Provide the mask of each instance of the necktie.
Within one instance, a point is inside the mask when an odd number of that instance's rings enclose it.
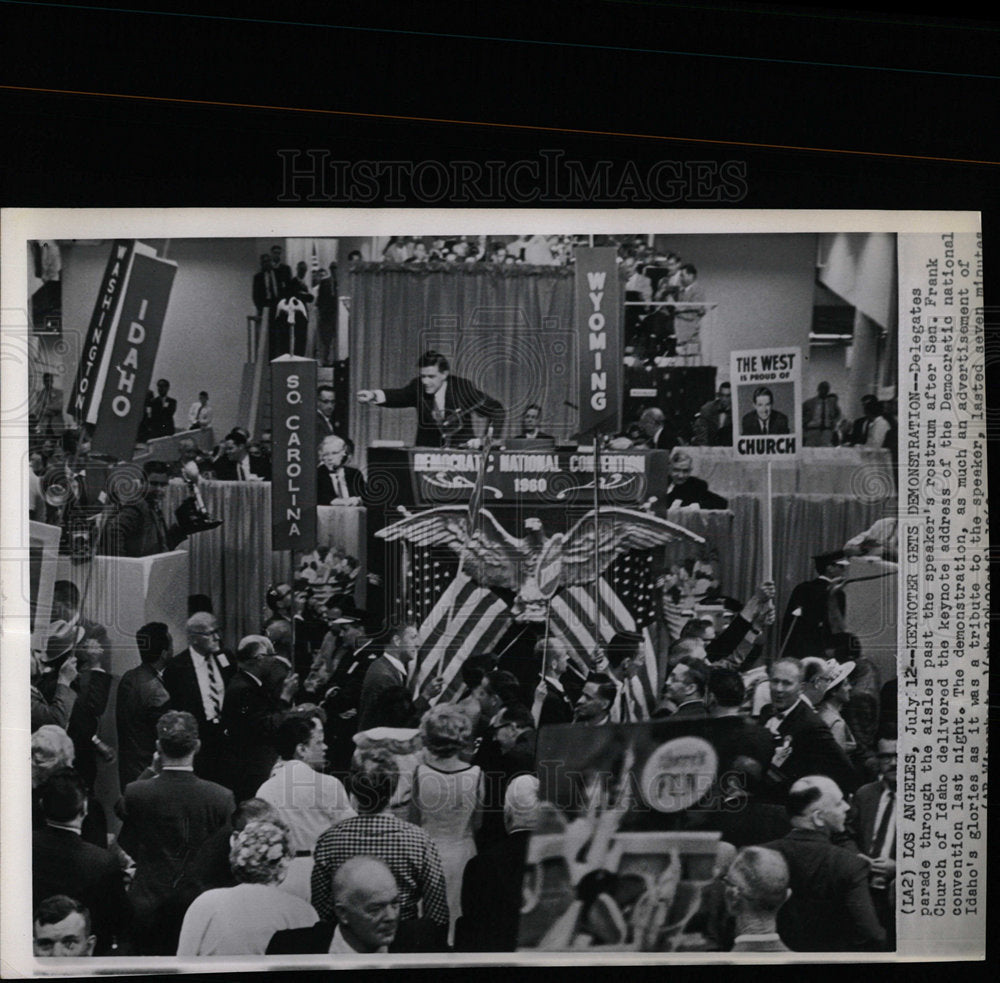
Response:
[[[866,443],[867,441],[871,424],[870,420],[866,419],[864,423],[863,432],[863,439]]]
[[[821,397],[821,429],[826,430],[827,428],[826,399],[826,397]]]
[[[211,654],[205,656],[205,663],[208,675],[209,683],[209,696],[212,712],[211,721],[217,720],[221,709],[223,696],[220,675],[213,657]]]
[[[152,511],[156,528],[158,552],[167,552],[167,545],[166,526],[164,518],[158,507],[153,507]]]
[[[273,270],[269,270],[267,274],[267,281],[268,300],[273,301],[276,295],[276,289],[274,279],[274,274]]]
[[[878,828],[873,836],[869,856],[875,858],[880,857],[886,840],[886,836],[894,813],[894,793],[887,789],[884,794],[886,801]]]

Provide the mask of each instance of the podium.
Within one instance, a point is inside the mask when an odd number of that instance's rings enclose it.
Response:
[[[101,719],[97,734],[106,744],[117,749],[117,737],[115,713],[118,682],[124,672],[140,664],[135,638],[136,629],[149,622],[158,621],[168,625],[176,654],[186,647],[187,598],[189,591],[189,555],[185,549],[138,558],[96,556],[87,564],[73,563],[67,558],[60,558],[56,577],[74,582],[83,594],[82,617],[102,624],[107,630],[111,645],[111,667],[112,683],[107,707]],[[95,793],[105,809],[110,832],[116,832],[119,824],[112,809],[120,796],[117,764],[98,759]]]

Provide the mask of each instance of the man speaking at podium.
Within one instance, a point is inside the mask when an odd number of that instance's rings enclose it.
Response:
[[[414,445],[424,447],[477,447],[481,444],[472,427],[471,414],[475,413],[487,419],[492,426],[495,441],[501,439],[505,417],[504,407],[496,400],[478,389],[468,380],[451,374],[448,360],[438,352],[428,351],[419,358],[419,376],[400,389],[360,390],[357,397],[360,403],[381,405],[394,408],[415,407],[418,412],[418,425]]]

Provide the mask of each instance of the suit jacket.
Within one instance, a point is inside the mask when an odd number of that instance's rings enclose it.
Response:
[[[784,798],[790,785],[800,778],[811,775],[825,775],[835,781],[846,797],[858,787],[858,778],[849,760],[828,727],[808,704],[800,700],[778,725],[779,738],[790,737],[792,752],[778,771],[769,773],[768,788],[771,797]],[[774,715],[772,711],[761,718],[762,725]]]
[[[515,439],[526,439],[549,440],[554,440],[555,438],[551,435],[538,431],[534,437],[529,438],[526,432],[522,430]]]
[[[383,655],[371,663],[365,674],[361,689],[358,717],[358,732],[365,731],[375,726],[375,713],[376,705],[381,694],[391,687],[405,685],[406,681],[402,674]]]
[[[531,833],[526,830],[519,830],[469,860],[466,865],[462,882],[461,905],[462,914],[456,925],[455,938],[456,950],[463,952],[511,952],[516,949],[522,896],[523,869]]]
[[[274,291],[269,298],[266,277],[270,271],[259,271],[253,275],[252,290],[253,305],[260,310],[273,310],[281,296],[281,289],[276,270],[274,280]]]
[[[190,649],[185,649],[169,661],[163,673],[163,682],[170,696],[170,709],[189,712],[194,716],[198,724],[202,747],[194,761],[196,774],[205,779],[229,786],[232,779],[230,768],[229,751],[222,722],[209,725],[205,713],[203,700]],[[227,656],[225,666],[217,655],[224,688],[228,685],[236,671],[232,662]]]
[[[320,465],[317,470],[317,505],[330,505],[336,497],[333,481],[333,475],[324,465]],[[343,469],[349,497],[357,497],[361,499],[363,504],[367,501],[367,485],[363,474],[356,468],[345,466]]]
[[[309,928],[280,930],[274,934],[266,950],[266,955],[280,955],[328,953],[336,923],[321,920]],[[400,921],[395,938],[388,948],[389,953],[436,952],[448,951],[441,938],[441,928],[429,919],[422,918]]]
[[[728,500],[710,491],[705,480],[691,476],[680,484],[672,487],[668,486],[658,495],[659,503],[667,510],[675,500],[679,500],[682,507],[696,504],[702,509],[726,509],[728,505]]]
[[[846,821],[846,833],[850,842],[860,854],[870,855],[870,850],[875,833],[875,821],[884,786],[880,780],[861,786],[856,792],[851,803],[851,808]],[[896,844],[894,838],[890,852],[890,857],[896,859]]]
[[[156,725],[160,716],[170,708],[170,694],[159,675],[148,665],[141,664],[121,675],[116,698],[116,721],[118,745],[118,764],[120,787],[124,789],[151,765],[156,746]]]
[[[151,437],[157,437],[171,435],[175,432],[174,416],[176,412],[177,402],[173,397],[161,397],[156,394],[149,406],[149,433]]]
[[[228,825],[235,808],[233,793],[220,785],[199,778],[191,771],[164,771],[150,778],[136,781],[126,787],[120,806],[123,824],[119,837],[120,846],[136,861],[136,872],[130,893],[138,929],[169,940],[180,928],[176,900],[177,886],[203,842],[219,828]]]
[[[449,374],[444,399],[445,410],[459,414],[457,429],[451,435],[452,446],[463,444],[476,436],[471,420],[473,411],[493,424],[494,440],[499,440],[503,435],[505,413],[503,405],[477,388],[467,379]],[[384,390],[385,401],[382,405],[395,408],[416,407],[418,415],[418,426],[414,442],[414,446],[439,447],[445,444],[441,425],[434,418],[434,396],[426,394],[418,378],[414,378],[404,388]]]
[[[707,707],[704,700],[693,700],[680,705],[669,717],[670,720],[686,719],[707,719],[708,716]]]
[[[162,528],[158,525],[151,505],[143,499],[119,507],[108,519],[103,528],[97,549],[99,555],[130,557],[143,557],[173,550],[186,536],[175,524],[169,524],[164,517]]]
[[[239,471],[237,462],[233,462],[223,455],[209,466],[215,480],[224,481],[239,481],[243,480]],[[256,475],[268,481],[270,477],[269,461],[265,458],[248,455],[246,459],[249,465],[251,474]]]
[[[862,859],[850,851],[832,844],[826,834],[819,830],[794,829],[783,838],[766,843],[765,847],[781,853],[788,865],[792,895],[778,912],[777,928],[783,942],[796,952],[876,951],[884,942],[885,933],[877,919],[868,887],[868,866]]]
[[[698,446],[732,446],[732,428],[733,418],[731,405],[727,412],[727,424],[723,427],[719,426],[720,415],[724,410],[720,400],[716,398],[702,405],[699,410],[693,426],[692,444]]]
[[[773,409],[768,422],[768,435],[786,435],[790,433],[789,422],[787,416],[779,411]],[[763,434],[760,422],[756,412],[752,411],[742,416],[741,427],[741,434],[747,436],[759,436]]]
[[[565,691],[559,691],[549,685],[541,710],[538,725],[539,729],[546,726],[573,722],[574,717],[574,704]]]
[[[107,705],[112,681],[110,673],[97,669],[83,669],[77,678],[78,696],[69,717],[67,732],[74,744],[75,757],[74,766],[81,775],[89,788],[93,788],[97,770],[97,754],[92,739],[96,734]]]
[[[271,693],[264,685],[257,682],[242,669],[234,675],[227,686],[222,709],[222,721],[231,751],[233,786],[238,801],[253,797],[260,785],[270,777],[270,773],[277,759],[277,752],[273,743],[276,732],[290,705]]]
[[[79,901],[90,910],[94,933],[97,937],[96,955],[108,952],[113,936],[122,934],[128,924],[131,908],[125,890],[122,870],[116,859],[105,849],[85,841],[72,831],[44,826],[32,833],[32,876],[33,906],[54,895],[65,894]]]
[[[809,656],[824,658],[827,649],[833,647],[833,636],[843,629],[832,620],[829,602],[830,581],[818,578],[796,585],[790,595],[782,625],[782,638],[788,637],[786,650],[800,659]],[[846,599],[842,589],[837,588],[834,593],[834,600],[842,616],[846,610]],[[803,614],[793,621],[793,612],[800,607]]]

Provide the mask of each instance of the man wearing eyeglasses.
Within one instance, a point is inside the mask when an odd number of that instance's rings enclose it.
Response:
[[[186,624],[188,647],[169,662],[163,672],[163,682],[170,696],[170,708],[190,712],[197,722],[202,747],[193,762],[197,776],[231,787],[228,747],[221,721],[221,712],[225,690],[235,671],[233,663],[221,649],[219,626],[215,616],[207,612],[197,612],[189,618]]]

